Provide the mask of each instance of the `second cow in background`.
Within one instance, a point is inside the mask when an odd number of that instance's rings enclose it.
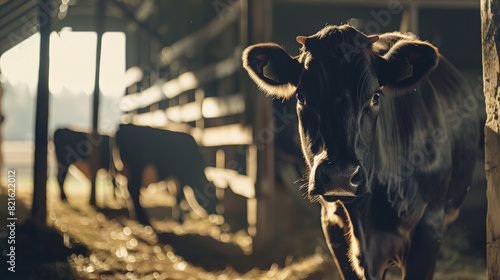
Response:
[[[181,188],[177,193],[177,200],[178,204],[184,197],[182,187],[189,186],[193,189],[196,200],[209,214],[215,214],[217,202],[214,185],[207,180],[204,172],[205,164],[197,144],[191,135],[184,133],[170,131],[148,127],[137,126],[130,124],[122,124],[116,134],[116,144],[119,149],[123,167],[122,174],[128,178],[128,190],[133,201],[137,219],[144,224],[149,224],[149,220],[139,201],[140,189],[143,184],[143,172],[148,165],[154,167],[157,175],[154,181],[160,181],[173,176],[179,181]]]
[[[60,188],[60,195],[62,200],[66,200],[66,195],[63,188],[64,181],[67,175],[69,166],[73,164],[88,178],[90,178],[90,168],[88,160],[90,152],[87,146],[88,144],[88,133],[77,131],[65,128],[63,129],[57,129],[54,134],[54,138],[53,138],[58,166],[57,178]],[[110,136],[104,135],[99,135],[97,145],[99,148],[99,169],[104,169],[108,172],[113,169],[111,162]],[[113,177],[112,182],[115,189],[117,187]]]

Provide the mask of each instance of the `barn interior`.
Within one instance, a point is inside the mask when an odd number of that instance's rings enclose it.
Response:
[[[320,223],[320,205],[309,202],[301,186],[308,182],[303,176],[307,171],[301,151],[297,128],[296,99],[285,101],[267,98],[249,78],[241,63],[241,52],[247,45],[263,42],[276,42],[293,55],[298,55],[300,46],[295,39],[298,35],[312,35],[327,24],[349,24],[369,35],[395,31],[410,32],[431,43],[460,71],[477,98],[477,103],[457,104],[456,112],[480,114],[482,125],[485,121],[481,53],[481,25],[479,0],[181,0],[0,0],[0,112],[5,118],[0,125],[1,155],[0,221],[16,216],[16,273],[10,273],[2,262],[1,279],[341,279],[325,241]],[[149,168],[142,174],[154,176],[140,192],[141,204],[150,218],[151,225],[141,225],[127,209],[130,201],[125,170],[113,162],[116,173],[99,170],[97,146],[90,141],[100,134],[114,136],[121,123],[187,133],[195,140],[203,159],[205,177],[215,185],[214,194],[218,201],[217,214],[209,215],[193,200],[193,190],[186,192],[186,200],[177,204],[176,193],[184,190],[174,178],[160,178],[158,170]],[[482,145],[478,151],[473,182],[458,219],[447,228],[434,279],[486,279],[486,189],[484,150]],[[68,128],[89,133],[88,159],[81,164],[71,164],[65,183],[67,201],[61,201],[57,178],[58,166],[53,135],[58,128]],[[7,206],[10,178],[16,182],[15,215],[11,215]],[[0,232],[2,257],[10,253],[9,228],[1,227]],[[394,267],[385,279],[400,279],[400,271]],[[165,162],[180,162],[178,158],[165,158]],[[114,188],[110,179],[113,174],[118,186]],[[192,162],[186,165],[186,173],[196,164]],[[129,151],[141,152],[139,146]],[[113,157],[119,158],[111,147]]]

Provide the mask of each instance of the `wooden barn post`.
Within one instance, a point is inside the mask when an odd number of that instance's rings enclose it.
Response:
[[[482,38],[483,62],[483,75],[484,89],[487,117],[485,128],[485,166],[487,182],[487,197],[488,201],[487,224],[487,276],[489,280],[496,280],[500,279],[500,172],[500,81],[500,64],[499,60],[500,48],[500,3],[495,0],[481,0]]]
[[[99,143],[102,139],[98,135],[98,119],[99,103],[100,89],[99,85],[100,81],[100,73],[101,55],[102,39],[104,27],[105,9],[105,0],[98,0],[96,16],[96,23],[97,43],[96,50],[95,81],[93,97],[93,107],[92,130],[89,136],[90,138],[88,144],[90,153],[89,158],[90,158],[91,186],[90,205],[96,206],[96,184],[97,172],[99,169],[100,163],[99,165],[100,159],[99,150],[100,148]]]
[[[51,17],[50,10],[51,0],[39,0],[38,5],[38,16],[40,32],[40,51],[39,66],[38,85],[36,105],[35,134],[34,171],[34,185],[32,211],[32,217],[36,225],[42,227],[46,227],[46,194],[47,172],[48,119],[49,107],[49,51],[50,45]]]
[[[2,140],[2,129],[4,118],[3,114],[2,113],[2,107],[3,89],[2,84],[1,79],[2,81],[2,76],[0,72],[0,170],[3,170],[3,159]],[[0,181],[1,183],[1,179],[3,174],[0,174]]]
[[[254,142],[257,147],[257,169],[256,194],[256,205],[257,209],[256,218],[256,234],[254,238],[254,246],[258,248],[263,246],[274,238],[274,212],[273,207],[274,201],[274,186],[275,182],[274,173],[274,129],[272,125],[273,116],[272,111],[273,106],[271,99],[266,97],[253,83],[249,82],[248,75],[244,75],[247,77],[242,80],[242,89],[247,91],[247,100],[251,100],[251,105],[248,110],[251,110],[249,117],[253,126],[253,130]],[[241,42],[243,48],[252,44],[264,42],[268,42],[271,40],[272,20],[272,1],[266,0],[241,0],[241,6],[242,13],[241,22]]]

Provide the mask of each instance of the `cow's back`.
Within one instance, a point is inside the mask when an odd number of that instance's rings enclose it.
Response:
[[[54,133],[53,139],[56,155],[58,159],[66,161],[71,158],[67,155],[70,154],[74,159],[71,161],[82,160],[87,159],[87,148],[85,143],[86,139],[86,133],[74,131],[67,128],[62,129],[57,129]],[[72,162],[68,162],[70,165]]]
[[[184,133],[127,124],[128,125],[121,125],[116,134],[116,142],[120,149],[120,155],[124,163],[130,166],[130,168],[141,170],[146,166],[151,164],[156,167],[160,179],[164,179],[170,176],[175,176],[182,184],[191,185],[194,178],[199,184],[200,177],[203,173],[204,163],[196,143],[191,135]]]
[[[89,155],[88,142],[88,133],[84,132],[76,131],[66,128],[61,129],[57,129],[54,133],[53,139],[54,143],[56,156],[59,162],[68,166],[76,161],[87,160]],[[100,152],[99,157],[99,161],[100,163],[99,168],[109,169],[111,160],[110,147],[110,137],[107,135],[99,135],[97,145]]]

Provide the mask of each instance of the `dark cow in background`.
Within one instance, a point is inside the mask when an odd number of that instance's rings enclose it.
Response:
[[[248,47],[243,54],[244,66],[256,83],[269,95],[284,99],[296,96],[302,150],[309,169],[308,193],[311,200],[321,202],[323,230],[331,251],[344,279],[383,279],[387,267],[396,265],[402,268],[404,279],[432,279],[442,239],[444,226],[455,217],[471,183],[479,137],[479,118],[473,114],[463,114],[454,107],[474,98],[457,70],[430,44],[400,33],[389,33],[376,36],[366,36],[351,26],[326,26],[312,37],[296,37],[302,47],[300,56],[292,57],[279,45],[271,43],[260,44]]]
[[[148,183],[157,182],[170,177],[175,177],[179,181],[181,188],[188,185],[193,189],[196,200],[209,214],[215,214],[217,201],[214,185],[207,180],[204,172],[205,164],[197,144],[191,135],[184,133],[127,124],[121,124],[116,134],[116,144],[120,152],[120,157],[124,167],[121,173],[127,177],[128,181],[127,187],[133,202],[137,219],[144,224],[149,224],[149,220],[139,201],[140,188]],[[146,168],[151,166],[155,168],[156,177],[144,184],[143,172]],[[182,189],[176,193],[178,203],[185,197]]]
[[[90,168],[88,160],[89,150],[87,147],[88,141],[88,133],[76,131],[65,128],[63,129],[57,129],[54,134],[54,138],[53,138],[58,166],[57,178],[60,188],[60,195],[62,200],[66,200],[66,195],[64,191],[63,185],[68,172],[69,166],[73,164],[84,174],[90,179]],[[99,169],[104,169],[108,171],[113,171],[114,169],[111,161],[110,136],[104,135],[99,135],[97,145],[99,149]],[[111,174],[112,178],[112,182],[115,190],[116,186],[114,178],[114,174]]]

